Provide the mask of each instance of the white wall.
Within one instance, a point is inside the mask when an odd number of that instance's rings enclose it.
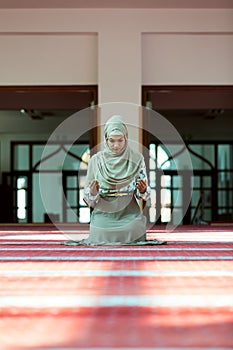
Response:
[[[1,51],[0,58],[0,76],[2,85],[28,85],[75,84],[97,84],[97,34],[75,34],[71,35],[49,34],[44,35],[35,33],[19,34],[15,33],[10,35],[0,35],[0,42]]]
[[[0,10],[0,43],[1,47],[0,64],[0,84],[66,84],[99,83],[100,103],[120,100],[141,104],[140,91],[140,83],[165,84],[169,82],[180,84],[185,78],[192,84],[212,84],[216,83],[225,84],[233,83],[232,76],[227,74],[233,69],[231,64],[233,23],[233,10],[197,10],[134,9],[120,9],[44,10]],[[214,62],[207,67],[208,60],[213,58],[214,52]],[[154,61],[159,67],[154,67]]]
[[[49,84],[98,84],[99,92],[99,103],[120,102],[127,102],[141,105],[141,84],[147,84],[159,85],[164,84],[224,84],[233,84],[232,59],[233,10],[184,9],[76,9],[62,10],[42,9],[32,10],[0,10],[0,85]],[[140,124],[140,116],[133,113],[130,118],[134,120],[135,125]],[[100,114],[100,123],[107,118],[104,112]],[[135,133],[135,139],[139,139],[139,135]]]
[[[233,34],[217,34],[207,33],[203,34],[193,33],[170,33],[158,34],[155,33],[151,34],[142,34],[142,84],[147,85],[153,85],[156,81],[156,85],[196,85],[227,85],[233,84]]]

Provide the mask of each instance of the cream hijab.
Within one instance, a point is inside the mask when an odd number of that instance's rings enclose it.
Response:
[[[139,172],[141,164],[143,158],[142,154],[130,148],[128,144],[128,130],[121,116],[117,115],[113,115],[106,123],[104,130],[104,150],[99,152],[93,156],[90,160],[88,168],[87,181],[88,183],[94,179],[98,180],[101,189],[118,189],[126,186],[131,183]],[[125,138],[125,146],[119,155],[115,153],[108,147],[107,140],[111,135],[123,135]]]

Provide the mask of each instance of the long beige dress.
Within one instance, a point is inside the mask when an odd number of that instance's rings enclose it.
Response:
[[[109,193],[101,193],[93,197],[90,194],[89,186],[86,187],[84,199],[89,206],[93,208],[91,215],[90,228],[90,234],[88,238],[78,241],[70,241],[65,243],[69,245],[88,245],[92,246],[99,245],[152,245],[165,244],[165,242],[156,240],[146,240],[146,218],[143,214],[139,202],[149,200],[150,196],[150,189],[147,185],[147,191],[142,195],[135,187],[135,180],[129,186],[121,188],[120,190]],[[144,161],[143,159],[140,170],[140,178],[146,178],[146,170]]]
[[[131,148],[128,143],[128,131],[126,125],[123,121],[121,116],[115,115],[108,120],[105,126],[104,135],[104,139],[105,149],[92,156],[89,162],[86,180],[84,200],[92,209],[90,223],[90,233],[89,238],[75,242],[69,241],[64,244],[77,245],[116,245],[161,244],[166,243],[155,240],[146,241],[146,218],[141,211],[138,201],[147,201],[150,197],[150,189],[148,185],[146,192],[141,194],[136,185],[138,179],[145,179],[148,184],[145,163],[142,154]],[[121,135],[124,140],[124,145],[120,152],[114,152],[108,145],[108,140],[113,135]],[[92,196],[90,192],[90,184],[93,180],[97,181],[99,185],[99,190],[96,196]]]

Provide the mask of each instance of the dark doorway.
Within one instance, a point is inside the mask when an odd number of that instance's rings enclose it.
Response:
[[[195,156],[193,160],[193,173],[188,174],[188,170],[182,170],[185,176],[182,180],[181,193],[190,192],[190,178],[193,183],[193,193],[189,208],[183,219],[182,224],[197,223],[202,223],[207,217],[207,221],[219,221],[226,217],[228,221],[233,221],[233,210],[232,206],[233,200],[233,137],[233,86],[142,86],[142,105],[148,109],[157,112],[171,123],[176,129],[189,149]],[[153,179],[154,201],[154,208],[149,208],[157,214],[152,215],[157,223],[161,223],[162,211],[166,212],[173,209],[174,195],[177,189],[174,185],[174,180],[177,176],[174,168],[160,169],[158,164],[154,165],[154,170],[150,168],[150,159],[146,155],[147,166]],[[147,118],[144,112],[143,125],[143,143],[149,150],[155,144],[159,144],[159,139],[145,130],[153,130],[149,124],[153,122],[153,117]],[[170,193],[169,205],[165,210],[161,205],[161,190]],[[169,185],[161,186],[161,176],[169,179]],[[185,202],[185,197],[181,195],[181,208],[176,208],[182,210],[182,202]],[[199,205],[201,209],[201,214],[195,218]]]
[[[0,122],[2,135],[11,133],[14,134],[13,130],[21,129],[19,132],[21,141],[8,138],[8,145],[4,144],[4,148],[9,147],[9,157],[11,158],[4,161],[9,164],[0,170],[0,183],[1,187],[0,206],[6,208],[0,214],[0,222],[19,222],[16,214],[18,205],[17,203],[20,191],[16,185],[22,177],[26,177],[31,180],[21,189],[20,187],[21,192],[26,191],[25,198],[27,199],[25,206],[27,213],[23,222],[32,222],[33,205],[35,198],[33,201],[33,170],[33,150],[41,141],[41,123],[48,123],[48,133],[54,124],[55,117],[58,123],[74,113],[98,104],[98,89],[97,85],[79,85],[77,86],[1,86],[0,88]],[[89,148],[93,148],[97,143],[97,132],[96,128],[90,125],[90,132],[82,136],[82,142],[89,145]],[[25,142],[22,137],[27,134],[31,124],[34,123],[34,133],[38,135],[37,139],[30,140],[25,136]],[[18,143],[21,151],[15,155],[14,146]],[[27,159],[27,163],[20,164],[19,158]],[[94,119],[97,115],[93,113]],[[4,119],[1,120],[2,115],[4,115]],[[93,119],[93,126],[96,124]],[[9,201],[9,192],[11,195]],[[6,199],[6,193],[8,194]]]

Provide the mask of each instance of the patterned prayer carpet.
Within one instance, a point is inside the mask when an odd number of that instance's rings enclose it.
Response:
[[[169,243],[163,246],[110,246],[95,247],[65,246],[60,243],[73,236],[83,238],[88,235],[87,228],[64,227],[64,233],[57,231],[52,225],[22,226],[0,226],[0,350],[54,349],[59,350],[69,349],[110,350],[156,350],[199,349],[220,350],[233,349],[233,226],[180,226],[173,232],[166,232],[162,225],[148,230],[147,238],[165,240]]]

